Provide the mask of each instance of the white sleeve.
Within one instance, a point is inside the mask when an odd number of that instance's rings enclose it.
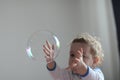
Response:
[[[87,74],[83,76],[81,76],[82,80],[104,80],[104,76],[102,72],[99,68],[93,69],[92,69],[89,67],[88,66]]]
[[[69,74],[66,70],[62,69],[55,63],[55,65],[53,69],[49,69],[47,66],[47,68],[49,71],[54,80],[70,80],[70,78]]]

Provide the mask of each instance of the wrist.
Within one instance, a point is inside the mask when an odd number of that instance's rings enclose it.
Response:
[[[55,70],[56,66],[56,62],[54,61],[51,62],[47,64],[47,68],[50,72],[51,71]]]
[[[88,75],[89,73],[89,67],[87,65],[87,68],[84,74],[80,74],[80,77],[84,77]]]

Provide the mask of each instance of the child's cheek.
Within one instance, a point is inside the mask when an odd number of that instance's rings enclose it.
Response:
[[[88,61],[84,59],[83,58],[83,62],[87,65],[88,65]]]

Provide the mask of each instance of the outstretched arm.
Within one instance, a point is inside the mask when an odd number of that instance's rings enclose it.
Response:
[[[47,64],[47,66],[49,69],[53,69],[55,65],[54,58],[54,45],[51,45],[47,40],[45,45],[43,45],[43,51],[44,51]]]

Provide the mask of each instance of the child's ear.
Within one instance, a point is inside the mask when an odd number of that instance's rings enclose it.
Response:
[[[97,56],[93,58],[93,64],[98,64],[99,60],[99,57]]]

